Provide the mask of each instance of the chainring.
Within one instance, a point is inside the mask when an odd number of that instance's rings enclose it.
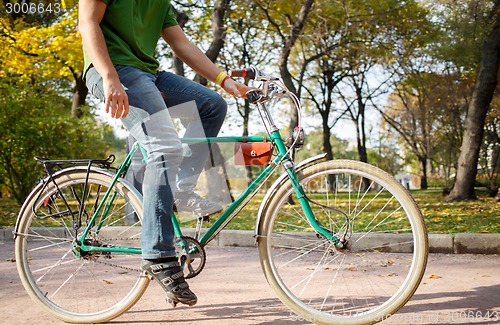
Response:
[[[176,239],[175,244],[176,250],[179,257],[180,263],[186,279],[192,278],[198,275],[203,269],[205,265],[206,261],[206,254],[204,249],[199,242],[195,239],[191,237],[187,236],[182,236]]]

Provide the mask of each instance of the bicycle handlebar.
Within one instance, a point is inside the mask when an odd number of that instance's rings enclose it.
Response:
[[[229,75],[232,77],[240,77],[252,80],[261,81],[274,81],[279,80],[279,78],[274,76],[268,75],[264,73],[256,67],[254,66],[253,66],[249,68],[237,69],[233,69],[229,70]]]
[[[250,68],[236,69],[232,69],[228,71],[229,76],[234,77],[239,77],[244,78],[250,80],[254,80],[263,82],[263,85],[261,87],[261,91],[252,90],[246,93],[246,97],[251,104],[254,104],[271,99],[274,95],[279,94],[278,88],[275,83],[280,80],[278,77],[271,76],[264,73],[255,66],[251,66]],[[281,92],[282,96],[288,90],[283,91],[285,92]],[[285,88],[284,85],[281,85],[281,88]]]
[[[260,73],[260,72],[257,68],[253,67],[249,68],[237,69],[233,69],[229,70],[229,75],[232,77],[240,77],[248,79],[255,79]]]
[[[262,95],[258,92],[255,90],[251,90],[246,93],[247,100],[252,104],[254,104],[256,103],[262,99]]]
[[[283,97],[288,95],[298,113],[298,125],[293,131],[290,137],[286,142],[288,147],[293,148],[301,148],[304,142],[304,132],[302,128],[300,119],[301,105],[299,100],[296,95],[289,91],[285,84],[281,80],[279,77],[268,75],[264,73],[256,67],[252,66],[253,67],[240,69],[232,69],[227,73],[232,77],[239,77],[262,82],[258,90],[251,90],[246,93],[246,97],[250,104],[261,104],[265,114],[261,114],[264,124],[274,130],[278,130],[273,121],[264,103],[267,101],[271,101],[273,103]],[[268,133],[270,133],[268,128]]]

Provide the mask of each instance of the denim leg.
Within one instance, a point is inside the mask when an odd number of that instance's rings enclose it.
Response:
[[[182,147],[176,131],[162,96],[155,84],[155,76],[132,67],[117,66],[119,77],[127,92],[130,106],[128,115],[121,120],[133,137],[143,146],[147,153],[146,165],[142,189],[143,197],[142,246],[142,257],[148,259],[175,256],[175,249],[173,241],[174,235],[171,219],[173,204],[173,193],[169,184],[175,184],[175,176],[182,158]],[[102,91],[102,80],[95,70],[91,69],[87,74],[87,84],[92,93],[103,100]]]
[[[227,104],[223,98],[214,91],[204,86],[185,78],[169,72],[159,71],[156,83],[158,88],[164,97],[170,113],[173,118],[179,118],[187,129],[183,137],[197,138],[212,137],[216,137],[224,121],[227,111]],[[206,163],[209,152],[209,146],[207,143],[189,144],[192,153],[191,156],[185,157],[180,165],[177,180],[177,189],[180,191],[188,191],[193,190],[197,183],[198,177]]]

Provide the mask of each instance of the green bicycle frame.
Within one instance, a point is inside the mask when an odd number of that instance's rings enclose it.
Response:
[[[318,224],[298,179],[294,166],[288,155],[288,151],[278,131],[273,131],[266,139],[273,142],[277,150],[277,155],[259,174],[240,195],[215,221],[207,230],[199,241],[202,246],[207,245],[237,214],[256,193],[263,183],[279,165],[283,165],[300,204],[309,222],[314,229],[323,236],[332,241],[339,241],[336,237]],[[85,239],[93,226],[97,223],[97,231],[98,233],[113,202],[114,197],[113,188],[119,178],[124,176],[129,168],[133,157],[137,150],[141,150],[144,158],[147,156],[144,150],[137,142],[131,149],[124,161],[118,169],[116,175],[91,219],[88,225],[83,232],[81,238]],[[229,136],[227,137],[191,138],[184,138],[180,140],[184,143],[204,143],[241,142],[260,142],[264,141],[264,136],[233,137]],[[79,242],[74,244],[74,250],[77,254],[83,251],[117,252],[135,254],[140,254],[142,249],[138,248],[114,246],[108,247],[98,247],[84,244],[84,239]],[[173,213],[172,218],[174,232],[177,237],[182,237],[182,232],[176,216]]]
[[[288,155],[288,150],[282,140],[278,129],[275,125],[269,112],[263,103],[258,103],[259,112],[268,130],[269,136],[229,137],[187,138],[180,139],[184,143],[210,143],[233,142],[261,142],[265,139],[273,143],[276,149],[277,155],[260,173],[240,195],[219,217],[207,230],[199,242],[203,246],[207,245],[238,213],[257,192],[271,174],[279,165],[283,166],[294,191],[310,225],[320,234],[326,238],[335,242],[340,241],[337,237],[322,227],[317,221],[301,186],[295,170],[295,165]],[[96,247],[89,245],[85,245],[85,239],[99,217],[96,232],[99,232],[116,195],[112,192],[114,186],[120,177],[124,177],[130,166],[133,157],[137,150],[141,150],[143,157],[147,158],[146,151],[137,143],[132,147],[125,160],[119,168],[112,182],[82,235],[79,243],[74,243],[73,249],[77,255],[82,251],[119,252],[137,254],[141,253],[141,248],[119,247]],[[176,237],[182,237],[182,231],[176,216],[172,212],[172,222]],[[98,217],[103,209],[103,213]]]
[[[80,241],[73,243],[73,250],[78,257],[81,252],[91,252],[95,251],[104,252],[115,252],[135,254],[141,254],[141,249],[139,248],[114,246],[108,247],[101,247],[84,244],[84,239],[85,239],[98,218],[99,218],[96,230],[97,234],[100,230],[113,203],[116,193],[113,189],[119,178],[124,176],[128,170],[132,162],[134,156],[137,150],[141,150],[143,157],[147,157],[145,150],[137,143],[131,147],[124,161],[117,170],[116,175],[113,179],[109,187],[106,191],[101,201],[95,211],[90,221],[80,237]],[[102,209],[105,211],[99,216]],[[83,196],[85,196],[85,192]]]

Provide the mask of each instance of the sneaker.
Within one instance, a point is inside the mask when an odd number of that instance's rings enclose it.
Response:
[[[184,278],[184,274],[178,262],[157,263],[152,261],[143,260],[141,268],[144,271],[152,278],[156,280],[165,291],[167,295],[167,302],[171,303],[175,307],[179,302],[190,306],[197,304],[197,296],[190,290],[188,285]]]
[[[174,204],[177,211],[182,212],[189,212],[195,214],[199,216],[208,216],[212,214],[216,213],[222,210],[223,208],[222,206],[216,203],[210,201],[200,196],[193,192],[178,192],[175,199]]]

